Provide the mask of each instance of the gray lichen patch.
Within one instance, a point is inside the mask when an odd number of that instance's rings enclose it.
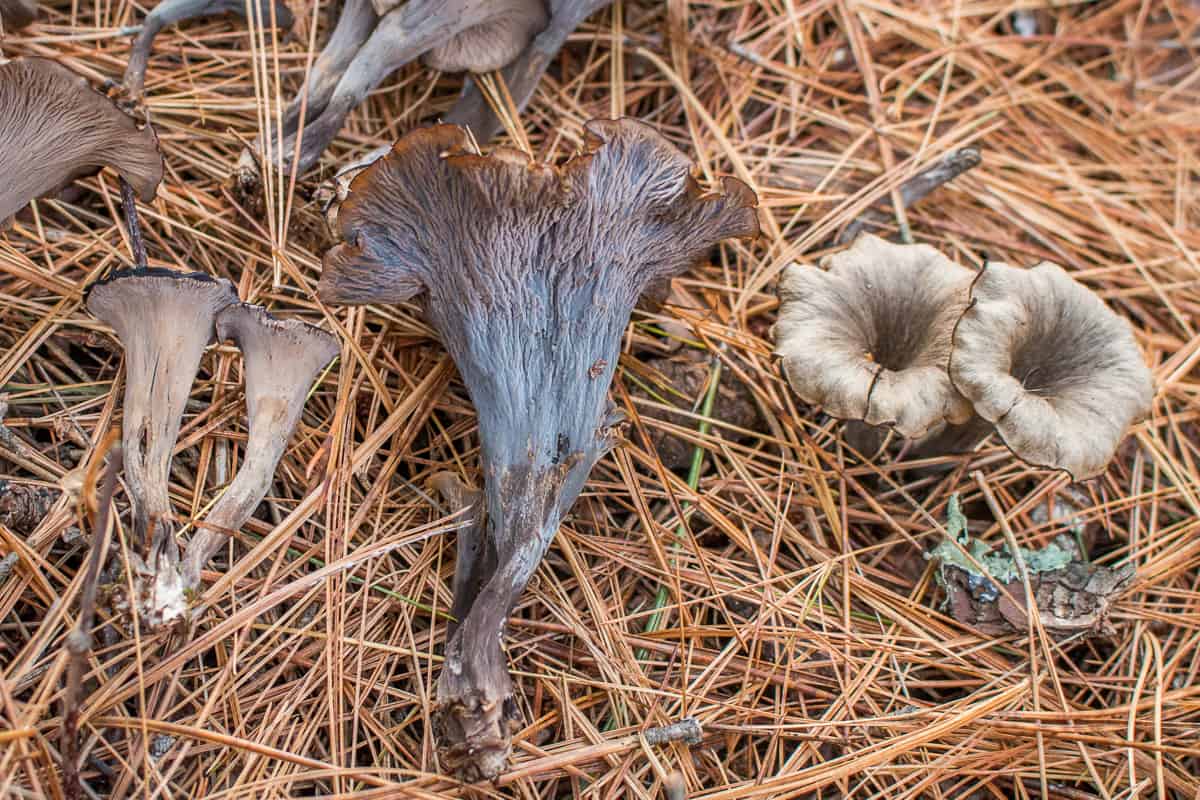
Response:
[[[937,581],[946,593],[946,608],[955,619],[988,634],[1022,633],[1028,630],[1026,611],[1028,601],[1017,560],[1005,546],[994,550],[986,543],[970,536],[958,499],[955,495],[950,501],[947,514],[947,539],[925,556],[938,562]],[[1018,548],[1027,570],[1039,619],[1048,633],[1057,638],[1081,634],[1089,636],[1106,634],[1111,631],[1108,615],[1112,604],[1131,584],[1135,572],[1132,565],[1110,568],[1085,561],[1071,536],[1061,535],[1041,549]]]

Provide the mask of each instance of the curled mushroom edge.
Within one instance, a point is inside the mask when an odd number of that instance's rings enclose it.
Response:
[[[972,271],[952,261],[931,246],[893,244],[870,234],[861,234],[850,248],[822,259],[820,269],[791,264],[780,279],[780,310],[773,334],[787,379],[798,396],[834,417],[893,428],[904,437],[919,437],[948,423],[963,423],[971,417],[970,403],[954,388],[946,371],[954,325],[966,306]]]
[[[475,548],[495,560],[479,581],[478,558],[460,557],[456,564],[455,607],[465,610],[449,640],[438,687],[434,721],[443,766],[470,780],[493,777],[505,769],[518,714],[501,644],[503,626],[597,460],[617,442],[620,417],[608,397],[622,335],[638,297],[649,284],[688,269],[722,239],[754,236],[758,230],[754,195],[743,183],[726,178],[723,194],[704,195],[690,174],[691,162],[649,126],[630,120],[588,122],[585,150],[560,167],[539,163],[515,149],[498,148],[487,156],[474,153],[467,132],[451,124],[416,130],[355,178],[337,216],[342,242],[327,252],[317,294],[327,303],[392,303],[417,298],[454,361],[478,413],[483,486],[480,506],[488,548]]]
[[[1102,474],[1130,426],[1148,415],[1155,395],[1153,377],[1136,342],[1131,325],[1061,267],[1045,261],[1027,270],[992,261],[985,265],[971,286],[971,301],[955,329],[948,374],[960,392],[971,401],[977,414],[992,424],[1007,447],[1020,459],[1034,466],[1065,471],[1076,481]]]

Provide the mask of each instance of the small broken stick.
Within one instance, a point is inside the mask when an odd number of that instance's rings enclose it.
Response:
[[[1026,598],[1016,561],[1006,548],[991,550],[988,545],[968,535],[965,520],[956,496],[951,499],[948,515],[948,538],[926,557],[939,560],[937,579],[946,592],[946,606],[955,619],[987,634],[1000,635],[1027,631]],[[1111,634],[1113,629],[1108,617],[1112,604],[1131,584],[1135,574],[1133,564],[1112,568],[1084,561],[1073,539],[1061,534],[1052,543],[1038,550],[1021,549],[1021,555],[1028,569],[1033,598],[1041,624],[1055,640],[1081,634],[1086,637]]]
[[[901,201],[906,208],[915,205],[937,188],[947,183],[980,164],[982,159],[979,149],[972,147],[966,147],[951,152],[943,158],[905,181],[900,188]],[[852,242],[863,230],[879,228],[888,220],[888,216],[873,206],[849,224],[837,238],[838,245]]]

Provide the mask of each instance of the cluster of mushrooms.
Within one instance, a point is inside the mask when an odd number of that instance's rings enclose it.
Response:
[[[757,235],[756,197],[745,184],[726,178],[720,192],[705,193],[692,177],[691,161],[650,127],[632,120],[590,121],[582,151],[561,165],[541,163],[515,148],[477,149],[495,130],[495,119],[470,81],[449,118],[459,122],[414,130],[383,154],[347,173],[329,217],[337,243],[325,255],[317,296],[331,305],[418,303],[450,353],[477,410],[481,452],[478,479],[443,472],[434,483],[449,503],[464,512],[453,582],[453,616],[433,713],[443,766],[468,779],[493,778],[506,768],[518,714],[502,644],[503,626],[599,458],[619,441],[622,416],[608,397],[623,333],[640,295],[690,268],[721,241]],[[0,221],[83,174],[108,166],[120,173],[137,268],[116,273],[90,287],[86,307],[113,330],[126,350],[122,440],[137,553],[138,594],[130,605],[152,626],[187,618],[205,564],[251,517],[267,492],[314,380],[339,352],[335,337],[311,325],[275,319],[265,309],[240,302],[232,284],[201,274],[147,268],[135,234],[133,194],[152,200],[163,173],[154,133],[59,64],[31,57],[0,64],[0,126]],[[777,344],[788,378],[800,397],[837,417],[897,432],[928,447],[972,446],[993,430],[1024,460],[1086,478],[1103,470],[1127,427],[1150,408],[1152,383],[1127,323],[1058,267],[966,269],[929,247],[897,245],[866,234],[818,268],[792,266],[781,281]],[[566,37],[602,0],[378,0],[347,0],[335,31],[285,118],[280,166],[309,168],[337,133],[349,111],[392,71],[421,55],[435,68],[483,72],[502,68],[520,106]],[[228,338],[243,353],[249,430],[243,463],[181,553],[167,480],[187,398],[207,346]],[[119,97],[140,96],[151,42],[163,25],[193,16],[247,8],[224,0],[166,0],[144,22]],[[284,7],[251,5],[255,18],[290,23]],[[258,145],[244,158],[257,170]]]
[[[122,440],[127,490],[131,505],[135,539],[143,545],[142,555],[132,554],[137,596],[133,598],[139,618],[152,628],[177,622],[188,613],[190,600],[199,591],[201,569],[251,517],[274,481],[275,470],[301,414],[312,382],[340,351],[337,339],[332,334],[299,320],[279,320],[262,307],[240,302],[232,283],[204,275],[149,267],[118,272],[92,285],[86,302],[90,312],[113,329],[125,350],[125,391],[123,405]],[[201,522],[181,557],[168,494],[171,460],[188,398],[205,349],[214,340],[232,340],[243,353],[248,433],[242,464]]]
[[[803,401],[822,407],[831,416],[875,428],[890,428],[928,455],[970,450],[994,431],[1017,457],[1034,466],[1066,471],[1075,481],[1093,477],[1104,471],[1129,426],[1149,413],[1154,392],[1152,378],[1127,322],[1057,265],[1044,262],[1027,270],[989,261],[978,272],[955,263],[931,246],[894,244],[869,234],[861,234],[850,248],[823,259],[820,269],[792,264],[781,279],[779,318],[773,333],[790,384]]]

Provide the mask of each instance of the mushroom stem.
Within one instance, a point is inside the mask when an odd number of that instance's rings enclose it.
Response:
[[[463,562],[455,577],[455,609],[466,609],[449,641],[434,714],[443,766],[468,780],[496,777],[506,765],[517,708],[501,645],[504,624],[597,460],[615,443],[620,419],[607,397],[625,328],[638,298],[649,285],[685,271],[724,238],[753,236],[757,231],[754,195],[741,183],[726,178],[723,194],[705,194],[690,176],[690,161],[648,126],[627,120],[588,123],[584,151],[561,167],[532,161],[527,154],[505,148],[480,156],[463,128],[447,125],[411,132],[355,179],[336,219],[342,243],[326,254],[318,294],[325,302],[398,302],[423,295],[428,318],[454,360],[477,411],[486,515],[484,543],[472,530],[461,541]]]
[[[145,76],[154,40],[161,31],[168,26],[195,18],[231,13],[245,19],[247,7],[244,0],[166,0],[157,5],[145,18],[137,38],[132,46],[122,84],[122,91],[127,97],[135,100],[143,94]],[[258,17],[261,13],[264,22],[282,28],[290,28],[293,23],[293,15],[285,5],[276,1],[268,11],[252,4],[251,11]],[[254,0],[260,4],[270,0]]]
[[[226,308],[217,316],[217,336],[234,340],[242,351],[245,362],[246,398],[249,417],[249,434],[242,465],[188,546],[183,571],[185,589],[195,589],[199,584],[200,571],[228,540],[230,533],[239,530],[251,517],[273,482],[276,469],[304,407],[310,387],[319,373],[338,353],[337,341],[331,334],[297,320],[278,320],[262,307],[239,303]]]
[[[147,256],[143,238],[141,233],[134,189],[124,178],[120,176],[119,181],[121,192],[122,210],[125,217],[134,267],[141,269],[147,267]]]
[[[365,43],[354,55],[319,113],[310,116],[304,127],[286,134],[279,154],[282,170],[293,171],[289,160],[296,147],[296,137],[302,137],[294,172],[303,173],[313,166],[341,129],[347,116],[388,76],[432,48],[442,44],[464,30],[487,21],[486,4],[475,0],[410,0],[382,18]]]
[[[516,60],[501,71],[517,111],[522,111],[531,98],[545,72],[572,32],[588,17],[611,4],[612,0],[554,0],[549,24],[529,45]],[[491,140],[502,128],[501,122],[485,99],[474,79],[469,78],[465,81],[460,97],[446,115],[445,122],[468,127],[480,145]]]
[[[483,587],[487,577],[494,573],[496,566],[496,552],[484,528],[483,493],[467,485],[450,472],[439,472],[432,477],[431,483],[451,508],[452,513],[471,508],[463,527],[457,531],[457,551],[452,590],[453,597],[451,614],[453,618],[447,629],[447,637],[453,637],[460,621],[466,617]]]

